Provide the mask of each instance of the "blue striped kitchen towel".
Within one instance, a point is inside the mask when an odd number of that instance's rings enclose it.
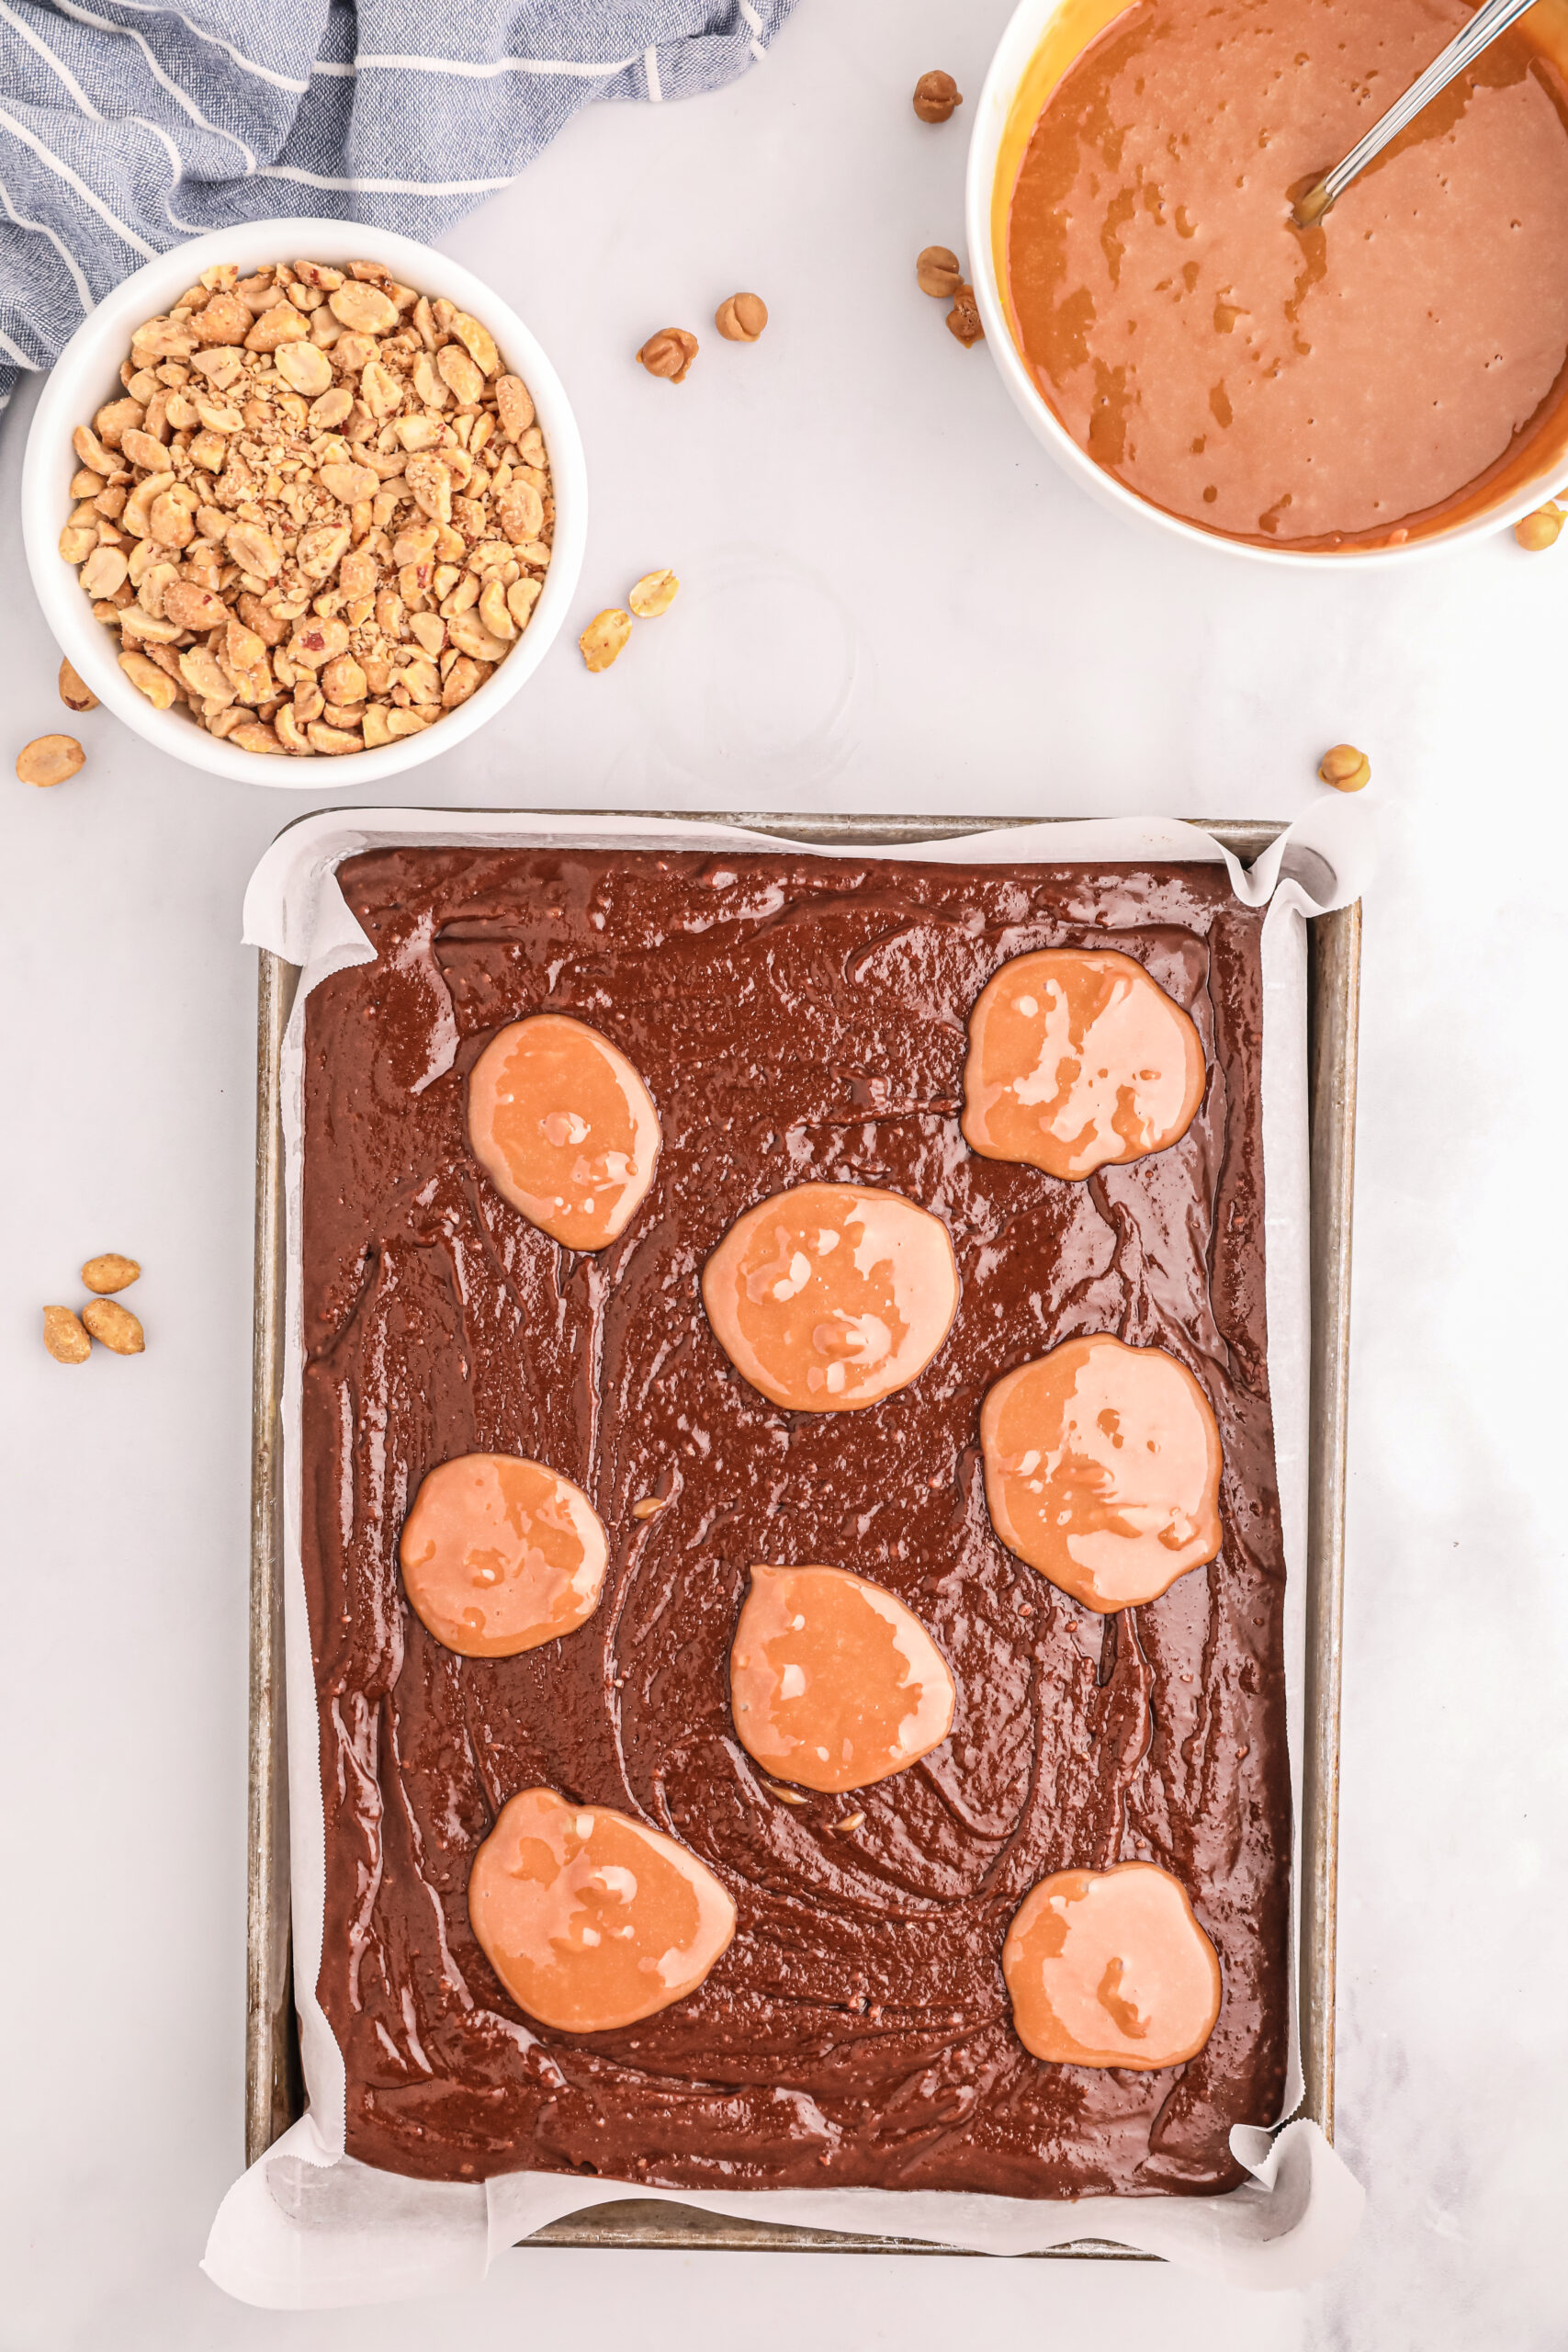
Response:
[[[717,88],[761,57],[794,0],[185,0],[181,7],[148,0],[0,0],[0,407],[22,368],[47,368],[92,303],[143,262],[191,234],[267,215],[325,214],[379,224],[427,241],[514,176],[585,103],[597,99],[668,100]]]

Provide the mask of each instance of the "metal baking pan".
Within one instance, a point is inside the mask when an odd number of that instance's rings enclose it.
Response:
[[[1299,1996],[1304,2114],[1333,2139],[1339,1719],[1350,1269],[1361,914],[1359,902],[1309,922],[1308,981],[1312,1333]],[[245,2162],[252,2163],[303,2112],[303,2087],[292,1985],[283,1669],[283,1471],[279,1436],[285,1263],[279,1052],[299,976],[297,967],[263,951],[259,977],[250,1652],[249,1827]],[[530,2238],[529,2245],[793,2251],[953,2253],[926,2242],[756,2222],[634,2197],[563,2218]],[[742,813],[716,819],[788,840],[870,842],[896,852],[913,843],[1031,821],[1019,819],[800,819]],[[1248,864],[1284,829],[1276,823],[1195,820]],[[1101,2241],[1083,2239],[1035,2257],[1157,2258]]]

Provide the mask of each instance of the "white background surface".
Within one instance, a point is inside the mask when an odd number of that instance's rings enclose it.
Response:
[[[1298,577],[1180,548],[1108,516],[1055,474],[1008,404],[984,351],[963,352],[911,280],[920,245],[960,242],[964,119],[929,130],[908,106],[916,74],[940,62],[976,94],[1005,0],[806,0],[766,65],[731,91],[680,108],[600,108],[448,241],[531,322],[563,372],[588,441],[592,511],[579,626],[650,566],[674,565],[683,594],[605,676],[588,677],[567,639],[498,724],[410,781],[409,802],[1288,817],[1312,796],[1316,755],[1343,737],[1371,752],[1385,854],[1368,910],[1358,1218],[1341,1883],[1339,2145],[1371,2192],[1364,2234],[1338,2277],[1307,2294],[1250,2300],[1151,2266],[792,2256],[515,2253],[468,2297],[390,2312],[278,2316],[230,2305],[195,2268],[212,2210],[242,2160],[246,1587],[254,959],[237,944],[243,883],[265,842],[300,809],[355,798],[344,765],[313,795],[246,790],[163,765],[102,713],[71,720],[54,698],[55,654],[22,586],[14,516],[27,393],[0,429],[0,509],[14,599],[1,640],[6,1150],[0,1412],[9,1476],[0,1719],[6,2110],[0,2167],[0,2352],[163,2352],[555,2344],[919,2352],[987,2336],[1095,2352],[1158,2335],[1165,2352],[1560,2347],[1568,2333],[1557,2130],[1566,2102],[1562,1513],[1562,680],[1568,548],[1531,560],[1507,540],[1397,572]],[[148,1354],[66,1372],[42,1355],[37,1313],[103,1248],[141,1256]],[[62,726],[81,734],[89,765],[53,793],[10,783],[9,752]],[[683,388],[651,382],[630,354],[663,323],[693,325],[704,348]],[[757,348],[724,345],[707,322],[737,286],[762,291],[774,317]]]

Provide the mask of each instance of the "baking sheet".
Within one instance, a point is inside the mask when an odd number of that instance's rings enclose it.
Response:
[[[1309,1420],[1308,1157],[1317,1264],[1336,1259],[1340,1277],[1315,1299],[1319,1339],[1342,1340],[1348,1199],[1354,906],[1368,862],[1366,830],[1355,804],[1328,798],[1277,840],[1273,827],[1193,828],[1155,820],[997,826],[757,820],[755,832],[716,822],[619,816],[378,811],[316,816],[288,830],[262,861],[246,900],[246,935],[266,950],[260,1136],[270,1136],[276,1078],[290,1148],[258,1159],[258,1267],[277,1262],[288,1185],[299,1190],[299,1013],[286,1032],[291,964],[303,967],[299,1001],[321,977],[370,953],[333,878],[338,859],[383,841],[768,849],[782,838],[823,851],[1017,864],[1224,857],[1238,898],[1272,906],[1265,926],[1264,1142],[1268,1178],[1269,1356],[1287,1563],[1288,1709],[1298,1832],[1293,1894],[1309,1893],[1300,1933],[1307,2115],[1278,2135],[1244,2128],[1232,2143],[1256,2180],[1221,2199],[1091,2199],[1069,2204],[936,2192],[773,2190],[729,2196],[660,2190],[545,2174],[515,2174],[478,2188],[405,2182],[343,2157],[343,2062],[314,1998],[324,1866],[309,1641],[287,1643],[290,1701],[309,1726],[295,1797],[294,1908],[310,2113],[262,2163],[260,2154],[299,2106],[291,2070],[280,1903],[258,1901],[253,1916],[249,2142],[257,2164],[224,2203],[207,2267],[231,2290],[265,2302],[378,2300],[470,2278],[513,2239],[545,2229],[555,2243],[796,2245],[1157,2254],[1273,2287],[1321,2270],[1353,2228],[1360,2195],[1330,2150],[1332,2047],[1332,1864],[1337,1690],[1337,1511],[1342,1492],[1343,1350],[1312,1359],[1314,1406]],[[256,1577],[253,1694],[253,1815],[262,1894],[278,1881],[286,1831],[271,1574]],[[297,1417],[299,1348],[278,1316],[277,1284],[258,1288],[257,1395],[283,1398],[285,1454]],[[258,1416],[257,1547],[275,1532],[281,1488],[271,1414]],[[1317,915],[1312,967],[1320,1003],[1309,1128],[1307,915]],[[299,1577],[297,1505],[283,1485],[286,1583]],[[1293,2049],[1288,2114],[1303,2089]],[[302,1586],[287,1613],[303,1628]],[[1308,1427],[1320,1442],[1309,1467]],[[614,2200],[603,2221],[586,2209]]]

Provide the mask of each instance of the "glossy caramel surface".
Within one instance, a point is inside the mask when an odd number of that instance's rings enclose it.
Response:
[[[438,1465],[425,1475],[404,1526],[398,1548],[405,1592],[426,1628],[447,1648],[468,1657],[511,1656],[569,1634],[588,1620],[597,1603],[608,1558],[604,1527],[581,1490],[543,1464],[513,1456],[472,1453]]]
[[[952,1726],[955,1696],[952,1674],[921,1623],[895,1595],[850,1571],[826,1566],[759,1565],[752,1567],[750,1590],[741,1609],[730,1657],[731,1708],[739,1742],[764,1770],[814,1790],[835,1793],[867,1786],[904,1770],[943,1741]]]
[[[1010,1928],[1003,1952],[1003,1967],[1019,2036],[1034,2056],[1049,2064],[1153,2071],[1191,2059],[1206,2045],[1221,2012],[1223,1986],[1217,1956],[1177,1877],[1145,1863],[1123,1863],[1108,1871],[1073,1870],[1054,1873],[1031,1891]]]

